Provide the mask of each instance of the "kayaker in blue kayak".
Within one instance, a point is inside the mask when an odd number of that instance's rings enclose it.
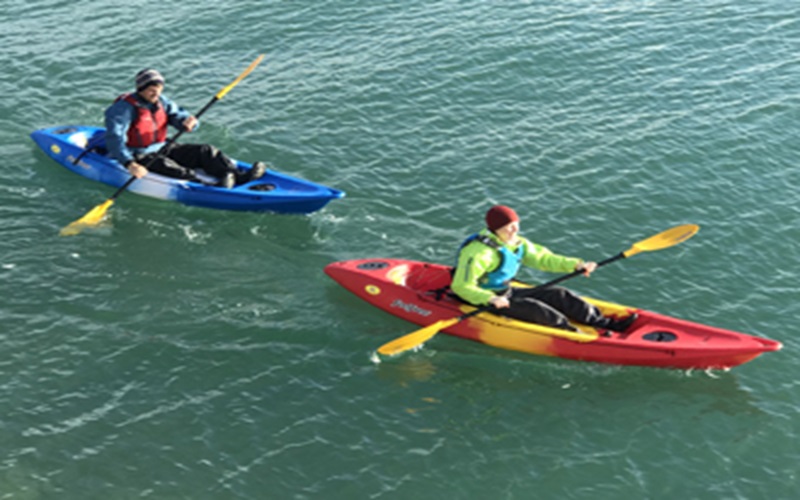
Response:
[[[633,323],[636,317],[632,315],[622,319],[616,319],[603,316],[599,309],[565,288],[554,286],[542,288],[526,288],[509,286],[522,265],[545,271],[565,273],[581,270],[587,277],[596,269],[597,263],[555,254],[543,246],[534,243],[519,235],[519,217],[513,209],[502,205],[496,205],[489,209],[485,216],[486,228],[466,239],[460,248],[450,289],[463,301],[478,306],[492,305],[496,313],[524,321],[575,331],[569,320],[595,327],[623,332]]]
[[[239,183],[248,182],[264,175],[267,166],[261,162],[255,162],[252,169],[245,174],[239,172],[234,162],[215,147],[207,144],[173,144],[165,155],[155,156],[167,139],[168,125],[187,131],[193,131],[199,123],[196,118],[162,94],[166,79],[155,69],[145,69],[136,74],[135,81],[136,92],[121,95],[105,111],[106,136],[105,140],[110,156],[125,166],[133,176],[140,178],[151,171],[167,176],[208,184],[198,174],[197,169],[201,169],[207,174],[219,179],[217,185],[230,188]]]

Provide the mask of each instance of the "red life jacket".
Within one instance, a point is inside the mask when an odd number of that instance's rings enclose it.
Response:
[[[136,114],[127,132],[127,139],[126,146],[134,148],[145,148],[154,143],[166,141],[167,131],[168,117],[160,100],[157,102],[155,110],[151,110],[147,105],[136,98],[134,94],[130,93],[119,96],[117,100],[122,99],[134,106]]]

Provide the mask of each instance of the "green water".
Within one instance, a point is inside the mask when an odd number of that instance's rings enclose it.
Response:
[[[0,499],[504,498],[790,499],[799,493],[800,439],[796,319],[798,315],[798,136],[800,9],[794,2],[479,2],[309,2],[77,2],[0,1],[0,149],[2,157],[0,192],[0,347]],[[581,293],[778,340],[785,348],[728,372],[687,372],[595,365],[512,353],[440,335],[418,352],[377,363],[372,354],[379,345],[417,328],[364,304],[327,278],[321,269],[331,261],[380,255],[449,263],[462,237],[479,228],[484,211],[493,203],[511,204],[522,216],[523,234],[560,252],[600,260],[676,224],[697,223],[702,231],[680,246],[617,263],[569,285]],[[75,176],[39,152],[27,135],[39,127],[73,123],[102,125],[102,112],[144,66],[158,67],[167,79],[166,95],[196,111],[262,52],[267,56],[259,68],[204,115],[201,129],[184,140],[212,143],[239,159],[267,161],[282,171],[345,190],[347,197],[308,217],[212,211],[125,194],[112,206],[109,229],[72,238],[58,237],[58,230],[110,196],[112,188]]]

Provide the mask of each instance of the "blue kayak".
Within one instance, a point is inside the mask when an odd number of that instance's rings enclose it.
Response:
[[[186,205],[225,210],[306,214],[321,209],[332,200],[344,197],[345,192],[288,175],[269,170],[263,177],[229,189],[150,173],[130,185],[129,190],[135,193],[159,199],[176,201]],[[73,172],[92,180],[98,181],[119,188],[132,176],[121,164],[106,155],[103,139],[106,130],[100,127],[72,125],[35,130],[31,136],[38,146],[53,159]],[[237,161],[238,167],[243,170],[249,170],[252,165]],[[216,179],[208,178],[212,183]]]

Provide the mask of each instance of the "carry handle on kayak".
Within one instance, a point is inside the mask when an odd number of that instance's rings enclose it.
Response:
[[[379,354],[392,356],[414,348],[430,339],[440,331],[448,328],[468,318],[493,309],[492,305],[485,305],[457,317],[445,320],[440,320],[433,324],[382,345],[377,351]],[[699,231],[699,226],[691,224],[677,226],[634,244],[627,250],[598,263],[598,267],[635,255],[639,253],[658,250],[676,245],[690,238]],[[575,271],[540,285],[534,288],[542,288],[554,285],[583,273],[583,271]],[[577,340],[574,332],[565,331],[559,335],[573,340]]]

